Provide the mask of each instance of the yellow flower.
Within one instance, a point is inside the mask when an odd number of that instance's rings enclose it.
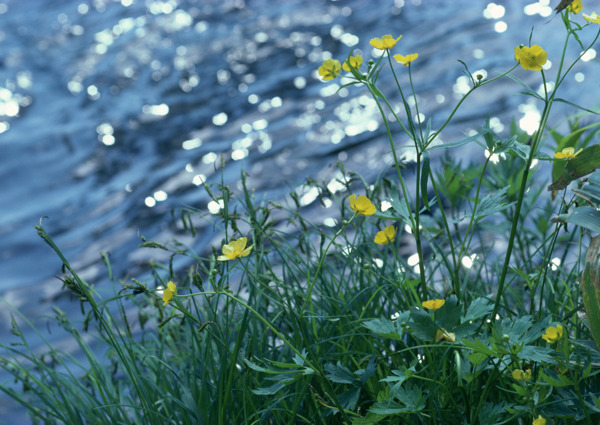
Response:
[[[244,257],[249,255],[252,249],[253,245],[246,248],[247,241],[247,237],[243,237],[236,240],[232,240],[229,244],[224,245],[222,248],[222,255],[217,257],[217,261],[225,261],[232,260],[236,259],[240,257]]]
[[[436,299],[434,300],[428,300],[423,302],[422,305],[423,307],[434,311],[440,308],[444,305],[445,301],[446,300],[440,299]]]
[[[174,295],[176,295],[177,291],[176,285],[171,281],[170,280],[167,284],[167,288],[164,289],[162,298],[164,302],[163,306],[166,305],[173,299]]]
[[[583,18],[587,21],[596,24],[600,24],[600,15],[598,15],[594,10],[591,15],[583,14]]]
[[[567,8],[568,11],[574,14],[577,14],[581,12],[583,7],[582,2],[581,0],[574,0]]]
[[[540,415],[538,415],[538,418],[533,421],[532,424],[533,425],[546,425],[547,423],[546,419],[545,419]]]
[[[454,342],[456,341],[456,337],[454,333],[449,332],[443,328],[437,330],[436,335],[435,341],[438,342],[442,340],[442,339],[450,342]]]
[[[552,326],[547,328],[545,333],[542,335],[542,339],[543,339],[550,343],[554,343],[561,339],[563,335],[563,329],[562,325],[559,324],[555,326],[557,327],[552,327]]]
[[[376,235],[374,239],[374,242],[378,244],[385,245],[391,242],[394,242],[396,234],[396,230],[394,226],[387,226],[383,231],[379,231]]]
[[[342,69],[349,72],[351,71],[351,67],[357,70],[359,69],[363,61],[363,60],[362,56],[361,56],[357,54],[357,55],[350,57],[346,60],[342,66]]]
[[[341,65],[339,61],[334,59],[328,59],[323,62],[322,66],[318,68],[318,72],[322,77],[324,81],[335,79],[340,73]]]
[[[350,206],[352,210],[359,214],[366,216],[374,214],[376,211],[376,207],[372,203],[366,196],[362,195],[358,197],[358,199],[356,195],[350,195],[349,200]]]
[[[415,54],[409,54],[405,56],[398,54],[397,54],[393,56],[396,61],[405,66],[409,66],[409,64],[413,61],[418,58],[418,53],[413,53]]]
[[[383,35],[381,38],[374,38],[370,40],[370,45],[380,50],[387,50],[393,48],[400,39],[402,35],[395,39],[390,35]]]
[[[531,379],[531,370],[524,371],[520,369],[516,369],[512,371],[512,378],[518,381],[527,381]]]
[[[547,54],[539,45],[534,45],[530,47],[524,46],[519,46],[515,47],[515,60],[518,61],[525,70],[540,71],[547,60]]]
[[[581,149],[577,152],[576,153],[573,147],[569,147],[564,149],[563,148],[562,152],[558,152],[554,153],[555,158],[560,159],[571,159],[576,157],[583,149]]]

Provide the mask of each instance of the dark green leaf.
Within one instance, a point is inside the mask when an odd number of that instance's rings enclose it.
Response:
[[[506,318],[500,322],[496,322],[493,327],[494,336],[498,341],[502,340],[504,334],[509,336],[509,344],[518,344],[523,342],[523,338],[532,325],[532,319],[530,315],[527,315],[516,318],[518,319]]]
[[[465,315],[462,319],[462,322],[466,322],[478,319],[485,316],[493,311],[493,304],[488,299],[484,298],[477,298],[470,304]]]
[[[417,338],[425,341],[434,342],[437,329],[431,317],[428,312],[413,307],[411,310],[411,322],[408,323],[411,329],[411,334]]]
[[[389,338],[396,340],[401,340],[401,335],[396,326],[396,323],[388,319],[380,318],[382,319],[373,319],[363,323],[363,326],[375,333],[379,335],[384,337]],[[407,321],[409,313],[404,311],[404,315],[402,321]]]
[[[387,416],[383,415],[379,415],[371,412],[367,412],[367,415],[364,417],[353,417],[352,420],[352,425],[372,425],[377,423],[384,419]]]
[[[591,230],[596,233],[600,233],[600,212],[596,208],[585,206],[574,208],[570,213],[562,214],[557,217],[552,219],[553,222],[564,222],[574,224],[585,228]]]
[[[496,352],[492,349],[485,343],[482,341],[477,339],[473,340],[466,340],[460,340],[465,346],[473,350],[473,352],[483,354],[487,356],[496,356]]]
[[[490,357],[489,356],[485,354],[477,352],[471,352],[468,357],[470,362],[474,365],[477,366]]]
[[[539,346],[524,345],[517,355],[519,358],[529,362],[542,362],[555,364],[556,362],[552,356],[554,352],[548,348]]]
[[[351,384],[358,387],[360,386],[360,382],[350,370],[344,365],[339,362],[335,365],[331,364],[326,364],[324,367],[326,373],[326,377],[333,382],[340,383]]]
[[[600,249],[600,236],[595,236],[590,242],[586,256],[584,273],[582,277],[583,289],[583,299],[588,319],[589,326],[592,333],[593,338],[598,348],[600,345],[600,265],[598,261],[598,253]]]
[[[445,301],[443,307],[436,311],[435,314],[436,323],[438,327],[443,328],[449,331],[453,327],[459,322],[461,314],[461,308],[458,304],[458,301],[456,295],[450,295]]]
[[[273,395],[275,394],[284,387],[285,387],[285,384],[281,382],[278,382],[268,387],[252,390],[253,393],[257,395]]]
[[[355,388],[341,394],[337,395],[338,399],[344,408],[351,410],[355,410],[357,404],[359,399],[360,393],[360,388]]]
[[[585,199],[589,202],[597,207],[600,207],[600,172],[594,172],[589,178],[587,183],[582,187],[578,189],[573,189],[573,193]]]
[[[368,363],[366,368],[356,371],[356,374],[359,375],[361,385],[367,382],[370,377],[377,371],[376,357],[373,355],[370,359]]]

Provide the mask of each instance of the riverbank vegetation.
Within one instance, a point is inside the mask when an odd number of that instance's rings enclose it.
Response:
[[[170,261],[150,263],[151,278],[114,280],[108,255],[101,254],[116,292],[110,297],[102,296],[72,268],[41,223],[36,228],[40,236],[54,249],[63,265],[62,283],[81,303],[84,319],[72,318],[55,308],[55,320],[77,344],[83,356],[77,358],[48,343],[43,352],[32,350],[21,329],[31,321],[13,310],[14,341],[3,343],[0,364],[20,384],[0,387],[27,408],[35,424],[347,424],[594,425],[600,422],[600,236],[600,157],[598,107],[560,98],[561,83],[600,36],[600,16],[582,13],[580,0],[573,1],[552,24],[566,31],[562,53],[547,70],[548,55],[534,34],[514,49],[514,66],[492,78],[469,70],[468,64],[461,62],[471,86],[448,116],[422,121],[411,78],[423,57],[403,50],[400,34],[384,35],[369,42],[380,54],[370,61],[353,51],[344,59],[327,58],[317,71],[325,82],[341,78],[341,87],[365,86],[379,107],[393,157],[393,172],[369,183],[341,167],[337,185],[309,183],[323,206],[335,206],[339,212],[325,224],[306,220],[298,191],[291,192],[288,205],[255,198],[242,175],[242,191],[234,192],[226,183],[204,186],[221,211],[208,217],[222,233],[222,243],[201,254],[176,241],[142,241],[140,248],[168,252]],[[543,109],[537,130],[529,134],[513,124],[506,137],[496,133],[487,119],[478,131],[461,140],[439,143],[441,134],[470,94],[509,77]],[[552,106],[558,102],[572,106],[577,111],[566,123],[552,124]],[[194,235],[194,221],[208,215],[190,208],[177,212],[183,229]],[[467,145],[485,154],[483,163],[471,163],[452,154]],[[518,78],[524,71],[536,73],[541,88],[537,91]],[[384,72],[393,73],[396,88],[379,87],[378,78]],[[406,163],[399,135],[408,140],[414,162]],[[398,89],[402,102],[393,105],[385,94]],[[180,257],[193,265],[182,270],[174,265]],[[588,89],[598,90],[593,80]]]

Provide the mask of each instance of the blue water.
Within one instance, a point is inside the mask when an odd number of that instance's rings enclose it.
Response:
[[[141,237],[168,242],[174,235],[183,238],[169,212],[186,204],[205,212],[215,208],[201,185],[223,180],[237,190],[242,167],[248,174],[248,183],[257,198],[281,202],[308,177],[331,183],[339,174],[334,162],[344,160],[347,170],[359,172],[370,182],[390,167],[391,153],[377,110],[361,88],[348,88],[334,95],[338,82],[323,84],[315,71],[329,55],[342,60],[352,48],[374,58],[369,40],[387,33],[404,35],[395,50],[400,53],[420,53],[412,69],[421,112],[438,127],[466,87],[463,69],[456,59],[463,59],[473,72],[483,70],[490,78],[514,65],[513,46],[527,42],[534,26],[533,42],[543,45],[553,63],[548,75],[556,71],[563,35],[559,17],[546,24],[551,8],[538,1],[501,0],[502,8],[483,0],[309,1],[254,1],[4,0],[0,6],[0,295],[43,328],[52,304],[77,315],[78,303],[68,300],[54,276],[60,273],[60,262],[32,228],[43,217],[44,226],[83,277],[101,288],[109,283],[98,252],[109,251],[117,280],[140,275],[157,251],[136,249]],[[489,114],[495,129],[503,135],[513,117],[527,129],[542,106],[518,94],[521,87],[507,78],[473,95],[441,138],[446,143],[480,127]],[[586,106],[595,105],[598,96],[591,76],[598,73],[597,59],[578,64],[565,84],[563,96]],[[198,252],[205,252],[221,238],[208,223],[200,223],[199,238],[190,242]],[[9,424],[29,423],[20,409],[2,396],[0,400],[0,419]],[[309,216],[326,223],[335,208],[324,209],[300,188]],[[7,343],[16,339],[9,331],[10,317],[7,308],[1,308],[0,340]],[[538,74],[519,70],[515,74],[537,89],[541,82]],[[463,151],[467,160],[480,161],[484,155],[479,148]],[[394,101],[393,81],[386,74],[380,81]],[[558,108],[553,118],[558,125],[572,109]],[[401,82],[406,85],[406,68],[397,67]],[[581,49],[571,44],[568,57],[574,58]],[[407,144],[407,139],[397,132],[397,146]],[[591,40],[591,30],[582,37]]]

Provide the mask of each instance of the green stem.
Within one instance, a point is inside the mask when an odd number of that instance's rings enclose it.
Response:
[[[479,83],[473,87],[462,97],[440,128],[435,132],[429,136],[425,144],[424,149],[426,149],[429,145],[443,130],[450,122],[462,104],[470,94],[478,88],[491,83],[505,76],[514,70],[518,65],[518,64],[512,67],[512,68],[496,77]]]
[[[305,362],[308,367],[314,371],[321,379],[326,389],[331,400],[335,403],[336,407],[343,417],[346,423],[350,424],[351,422],[345,410],[339,401],[329,381],[326,377],[319,364],[313,363],[289,342],[285,336],[280,332],[266,319],[248,304],[243,301],[232,294],[227,292],[220,292],[220,293],[236,302],[254,315],[288,347],[301,359]],[[197,295],[207,295],[216,294],[219,292],[200,292],[202,293],[192,294],[192,296]],[[297,317],[300,319],[301,315]]]
[[[503,295],[505,283],[517,232],[518,225],[521,219],[520,215],[524,197],[526,191],[528,178],[531,165],[539,147],[542,137],[557,90],[564,79],[561,75],[563,65],[570,33],[568,32],[564,43],[557,75],[557,83],[553,90],[552,94],[548,96],[547,86],[544,71],[541,72],[545,97],[544,107],[541,120],[537,130],[535,136],[527,162],[523,171],[521,185],[516,205],[506,254],[498,285],[498,289],[494,306],[492,317],[495,318],[499,307],[500,301]],[[594,43],[600,35],[600,30],[594,40]],[[571,64],[568,70],[572,68]]]
[[[417,151],[416,183],[415,212],[415,226],[413,230],[415,238],[417,253],[419,261],[418,264],[419,268],[421,292],[424,300],[428,300],[428,293],[424,267],[424,260],[421,240],[420,223],[420,198],[421,194],[420,191],[421,183],[420,185],[421,173],[421,153]]]
[[[529,173],[534,156],[542,137],[542,133],[547,121],[551,103],[546,101],[542,115],[542,119],[531,148],[530,154],[524,168],[522,176],[521,185],[513,217],[511,229],[509,237],[508,245],[502,270],[499,280],[498,289],[491,318],[496,317],[501,299],[503,295],[506,278],[509,267],[512,251],[514,246],[517,229],[521,219],[520,215],[524,197],[526,190]]]

